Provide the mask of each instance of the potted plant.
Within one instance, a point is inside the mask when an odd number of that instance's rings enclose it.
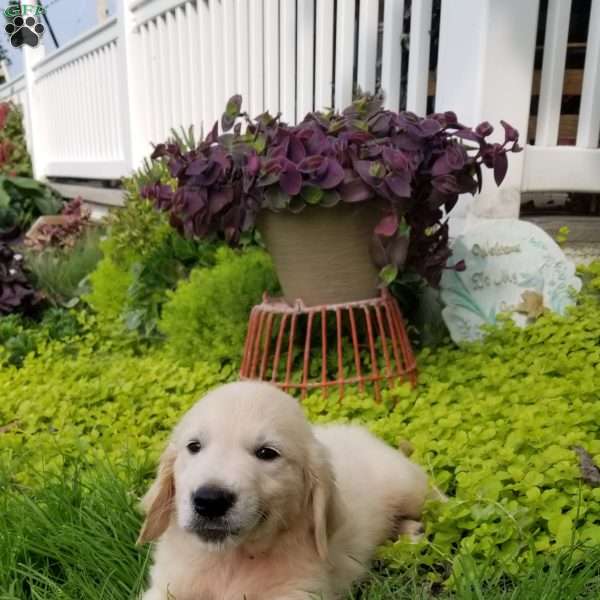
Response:
[[[493,169],[496,184],[501,184],[508,167],[507,153],[519,151],[517,131],[503,121],[504,141],[500,144],[486,141],[494,129],[487,121],[472,129],[459,123],[455,114],[448,112],[421,118],[409,112],[399,113],[383,109],[380,97],[364,96],[340,113],[332,111],[310,113],[299,125],[291,126],[266,112],[254,119],[241,111],[241,96],[231,98],[221,121],[221,134],[217,123],[198,147],[188,152],[175,142],[157,145],[152,158],[167,160],[171,174],[178,181],[177,189],[158,184],[146,187],[142,194],[155,200],[158,207],[169,212],[172,224],[188,237],[223,236],[230,244],[236,244],[257,225],[272,255],[286,299],[291,302],[300,297],[307,306],[354,301],[375,296],[379,282],[390,284],[401,270],[411,268],[436,287],[443,268],[460,268],[464,265],[446,265],[450,256],[447,217],[461,193],[480,191],[482,183],[482,166]]]

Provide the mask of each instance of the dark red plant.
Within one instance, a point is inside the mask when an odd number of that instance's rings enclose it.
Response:
[[[37,295],[26,275],[23,269],[22,260],[22,256],[14,253],[12,249],[6,244],[0,243],[0,316],[6,315],[16,312],[28,312],[38,300]]]
[[[170,213],[171,223],[187,237],[208,237],[222,234],[229,243],[237,244],[242,233],[253,228],[259,210],[300,212],[308,205],[331,207],[339,203],[373,202],[373,210],[381,211],[381,219],[375,228],[371,249],[374,261],[382,270],[382,277],[389,283],[402,268],[412,268],[436,287],[451,254],[448,244],[448,214],[454,207],[460,194],[481,191],[482,165],[493,170],[496,183],[501,184],[508,167],[507,153],[519,151],[518,132],[504,121],[504,143],[491,143],[486,140],[494,130],[490,123],[482,123],[474,129],[461,125],[453,112],[433,114],[424,119],[410,112],[399,113],[383,109],[380,98],[368,96],[357,100],[340,114],[332,111],[310,113],[298,126],[290,126],[266,113],[252,119],[241,111],[241,96],[234,96],[228,103],[221,122],[221,135],[217,123],[196,150],[185,151],[176,143],[158,144],[151,158],[167,161],[171,175],[179,181],[176,191],[161,184],[144,187],[142,196],[153,199],[159,208]],[[462,262],[450,268],[464,269]],[[240,117],[247,126],[243,132]]]
[[[6,120],[11,110],[11,105],[7,102],[1,102],[0,105],[0,129],[1,131],[4,127],[6,122]]]
[[[54,223],[46,223],[41,225],[27,235],[25,242],[26,246],[35,250],[41,251],[49,247],[63,249],[72,248],[90,224],[90,211],[85,207],[81,198],[75,198],[65,205],[60,215],[61,221]]]

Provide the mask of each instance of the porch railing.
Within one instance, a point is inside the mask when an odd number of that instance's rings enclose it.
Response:
[[[357,86],[366,91],[384,89],[388,107],[421,113],[454,109],[467,124],[504,119],[518,127],[527,143],[539,14],[539,0],[234,0],[119,0],[118,15],[44,58],[42,49],[26,49],[26,74],[0,87],[0,99],[12,99],[23,106],[37,176],[109,180],[128,174],[151,152],[151,143],[165,140],[172,128],[195,126],[196,134],[211,127],[231,94],[241,93],[248,112],[280,111],[287,122],[296,122],[314,108],[347,106]],[[508,179],[500,190],[489,184],[477,210],[490,215],[518,214],[521,191],[600,191],[600,0],[592,0],[576,140],[570,147],[558,143],[571,0],[548,0],[542,68],[539,74],[539,104],[534,136],[521,155],[512,158]]]

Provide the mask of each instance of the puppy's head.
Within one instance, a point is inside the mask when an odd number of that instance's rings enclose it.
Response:
[[[267,383],[243,382],[223,386],[209,393],[188,412],[176,428],[161,461],[156,480],[143,500],[147,515],[140,537],[142,542],[158,538],[170,524],[193,535],[210,549],[221,549],[245,543],[266,540],[280,531],[301,523],[310,523],[318,553],[324,559],[326,555],[328,534],[334,509],[334,494],[332,476],[325,449],[316,439],[298,404],[293,398]]]

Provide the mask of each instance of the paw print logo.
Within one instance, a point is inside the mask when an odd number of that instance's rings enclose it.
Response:
[[[40,39],[44,32],[44,26],[31,16],[24,18],[21,16],[17,16],[5,26],[5,31],[9,36],[11,45],[16,48],[20,47],[26,44],[32,47],[38,46]]]

